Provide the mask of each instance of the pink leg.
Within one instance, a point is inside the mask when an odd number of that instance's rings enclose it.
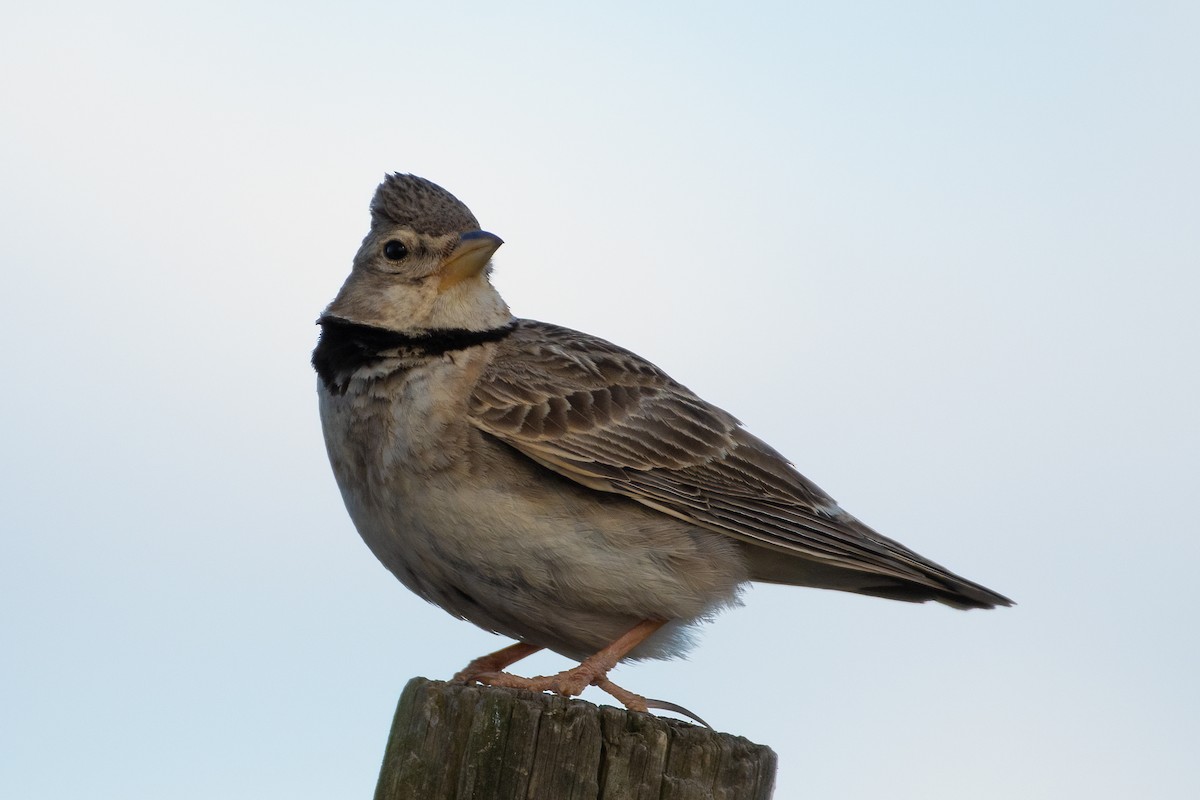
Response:
[[[549,691],[568,697],[577,695],[590,685],[596,685],[611,694],[631,710],[647,711],[646,699],[620,688],[607,679],[607,674],[615,665],[638,645],[666,624],[666,620],[647,620],[640,623],[622,636],[575,667],[552,676],[525,678],[500,671],[482,671],[472,676],[475,680],[486,685],[540,691]],[[500,651],[497,656],[506,651]]]
[[[517,642],[490,654],[474,659],[451,679],[451,683],[471,683],[481,674],[499,672],[516,662],[541,650],[542,648],[521,642]]]

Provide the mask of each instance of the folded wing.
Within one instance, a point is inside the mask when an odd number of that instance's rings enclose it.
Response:
[[[1006,598],[960,577],[869,528],[839,508],[825,492],[799,473],[783,456],[746,431],[732,415],[704,401],[644,359],[603,340],[546,323],[522,320],[515,332],[497,345],[495,356],[473,391],[470,410],[473,424],[547,468],[592,489],[622,494],[648,507],[748,543],[756,556],[750,562],[767,565],[762,578],[779,582],[828,586],[904,600],[937,600],[963,608],[1012,604]]]

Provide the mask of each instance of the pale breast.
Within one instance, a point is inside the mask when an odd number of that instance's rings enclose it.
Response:
[[[412,561],[421,559],[430,535],[421,498],[430,482],[438,482],[438,475],[462,468],[470,434],[463,407],[464,385],[474,368],[469,357],[448,355],[412,364],[381,364],[350,380],[345,392],[339,395],[319,386],[321,418],[331,465],[351,518],[373,553],[414,591],[428,597],[428,587],[419,585],[423,565],[412,565]]]
[[[645,618],[691,621],[733,601],[745,574],[732,541],[647,508],[621,496],[594,491],[550,471],[470,424],[464,402],[487,354],[476,350],[390,373],[371,381],[351,381],[342,396],[321,390],[321,413],[331,462],[351,518],[375,556],[411,590],[452,613],[488,629],[578,656],[594,651]],[[656,647],[666,654],[679,644],[666,635]]]

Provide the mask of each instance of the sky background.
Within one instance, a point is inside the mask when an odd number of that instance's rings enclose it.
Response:
[[[516,313],[589,331],[637,351],[743,421],[866,523],[1019,603],[1016,608],[971,613],[798,588],[758,587],[710,627],[688,661],[621,666],[613,677],[632,690],[677,702],[780,753],[777,798],[1192,798],[1200,796],[1200,647],[1194,587],[1200,555],[1194,509],[1200,458],[1200,6],[1189,2],[634,3],[209,3],[29,3],[6,8],[0,38],[0,235],[7,343],[0,351],[0,472],[0,795],[11,798],[370,798],[396,699],[409,677],[447,678],[472,658],[507,643],[411,596],[371,555],[348,521],[323,452],[310,359],[317,315],[339,287],[368,224],[367,203],[385,171],[415,172],[449,188],[505,241],[493,278]],[[522,666],[540,674],[569,666],[551,653]]]

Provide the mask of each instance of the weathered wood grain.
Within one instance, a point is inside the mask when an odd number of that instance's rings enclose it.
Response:
[[[408,682],[398,704],[374,800],[767,800],[773,789],[776,756],[768,747],[682,722],[545,694],[483,687],[464,687],[416,678]]]

